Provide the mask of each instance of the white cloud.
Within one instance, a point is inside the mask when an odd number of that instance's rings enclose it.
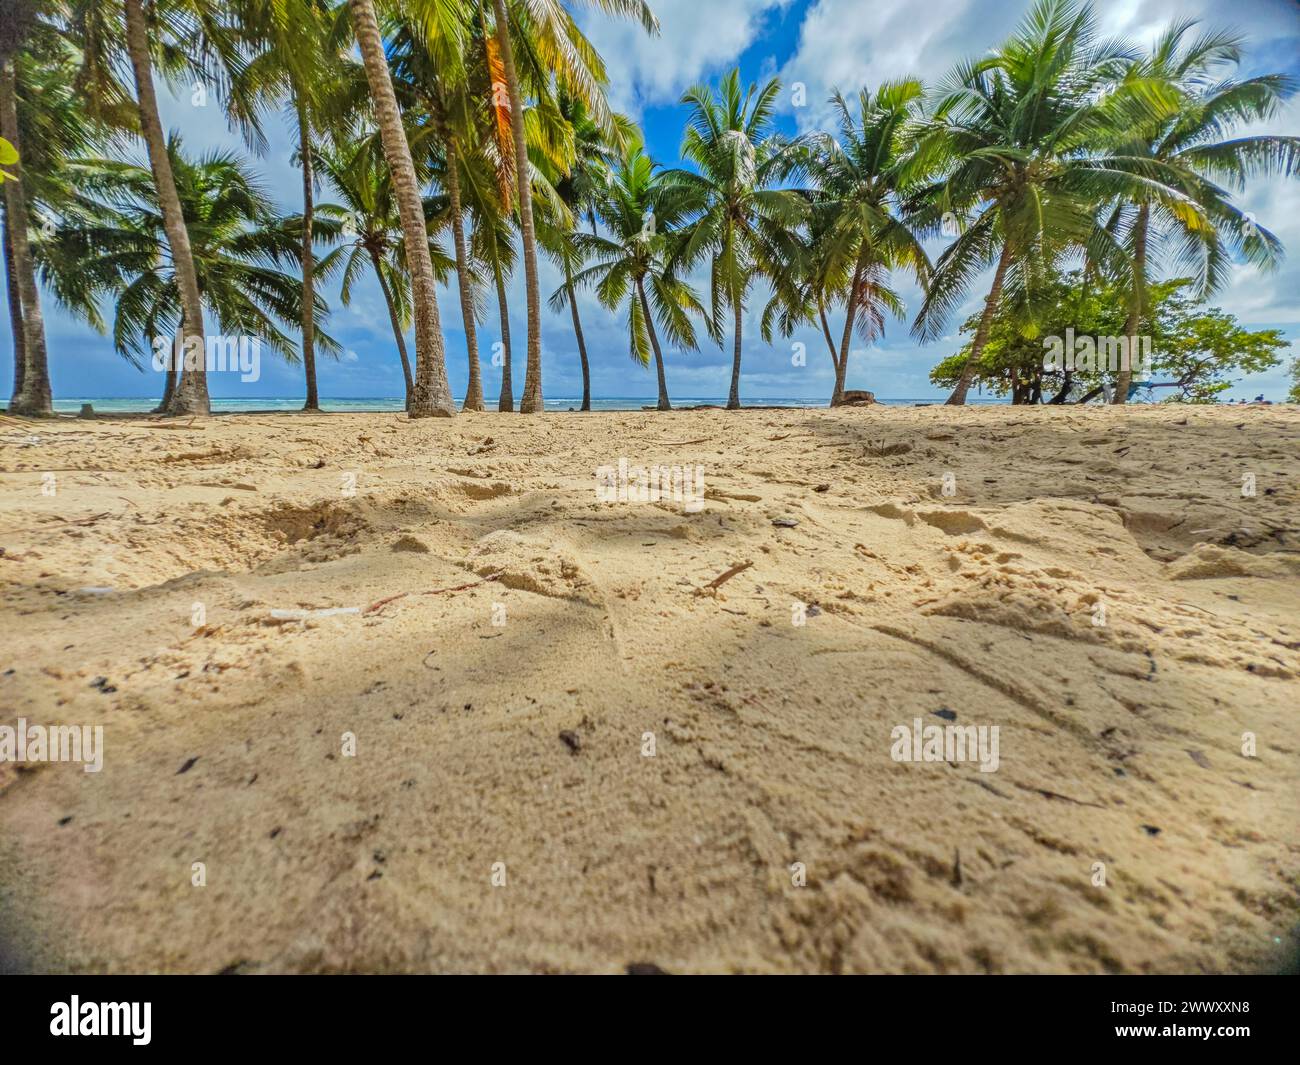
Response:
[[[685,89],[714,69],[734,61],[760,34],[767,14],[788,6],[791,0],[654,0],[652,7],[661,25],[658,37],[649,36],[638,23],[613,19],[596,11],[578,12],[578,21],[605,60],[610,80],[609,97],[614,107],[636,116],[645,105],[675,103]]]

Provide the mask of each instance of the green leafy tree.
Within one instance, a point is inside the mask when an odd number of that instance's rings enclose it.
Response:
[[[1115,377],[1108,367],[1096,364],[1087,369],[1046,368],[1049,344],[1072,338],[1124,338],[1128,320],[1127,288],[1121,280],[1099,280],[1078,271],[1046,278],[1034,321],[1028,325],[1014,307],[1004,306],[993,318],[971,380],[995,395],[1010,396],[1013,403],[1087,402],[1102,396]],[[1278,330],[1247,330],[1232,315],[1207,305],[1191,279],[1180,278],[1147,285],[1150,362],[1143,385],[1154,397],[1171,388],[1173,398],[1193,402],[1211,402],[1233,384],[1234,375],[1262,373],[1278,365],[1287,342]],[[950,386],[961,378],[970,362],[972,340],[935,367],[930,376],[935,385]],[[962,331],[971,336],[979,330],[983,315],[975,314],[966,321]]]
[[[403,243],[412,290],[416,345],[415,380],[407,410],[411,417],[454,416],[455,408],[446,372],[445,353],[421,185],[400,110],[373,0],[346,0],[363,62],[404,236]]]

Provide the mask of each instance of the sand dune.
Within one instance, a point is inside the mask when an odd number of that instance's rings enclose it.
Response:
[[[1194,972],[1267,968],[1296,946],[1300,860],[1300,411],[1288,409],[933,409],[485,415],[413,423],[398,415],[239,415],[177,424],[148,419],[0,421],[0,720],[104,726],[104,767],[0,764],[0,934],[8,967],[81,971],[616,971],[647,964],[672,972]],[[704,505],[597,501],[597,467],[628,463],[704,467]],[[967,761],[894,761],[891,735],[918,722],[999,729],[997,770]]]

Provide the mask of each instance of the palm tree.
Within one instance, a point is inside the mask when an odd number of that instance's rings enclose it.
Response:
[[[1131,56],[1117,43],[1098,40],[1091,6],[1071,0],[1038,0],[1010,40],[984,58],[960,63],[946,80],[917,147],[918,170],[938,166],[946,175],[913,199],[919,223],[936,230],[942,216],[952,221],[973,212],[976,216],[939,258],[912,331],[925,342],[938,338],[979,272],[995,264],[993,279],[964,370],[947,403],[963,405],[1005,288],[1011,284],[1017,303],[1028,305],[1064,248],[1083,247],[1094,234],[1094,210],[1107,194],[1102,172],[1091,168],[1085,154],[1110,128],[1101,92],[1120,77]]]
[[[510,221],[499,209],[499,205],[485,201],[477,206],[471,250],[474,260],[483,264],[492,276],[498,304],[498,315],[501,338],[502,375],[498,401],[498,412],[510,412],[514,410],[511,337],[506,282],[514,271],[516,255]]]
[[[1236,124],[1269,118],[1298,88],[1295,79],[1283,74],[1268,74],[1241,81],[1216,76],[1225,65],[1239,62],[1242,42],[1235,34],[1210,31],[1189,39],[1196,22],[1181,19],[1163,32],[1149,54],[1132,65],[1125,82],[1157,79],[1171,86],[1178,102],[1168,112],[1147,123],[1115,122],[1115,140],[1099,164],[1131,178],[1108,220],[1107,228],[1123,245],[1122,269],[1129,279],[1131,294],[1125,336],[1133,338],[1140,332],[1150,259],[1175,254],[1178,270],[1196,277],[1198,295],[1208,295],[1226,282],[1230,259],[1228,248],[1236,247],[1249,262],[1266,269],[1274,267],[1282,256],[1278,238],[1235,206],[1218,180],[1240,190],[1249,176],[1300,174],[1300,136],[1230,136]],[[1120,367],[1113,403],[1126,403],[1132,379],[1132,368]],[[1188,203],[1168,192],[1170,186],[1187,196]]]
[[[247,46],[257,53],[243,73],[250,90],[265,98],[285,101],[297,130],[303,201],[299,260],[303,285],[301,347],[306,387],[305,410],[319,410],[313,317],[315,272],[313,138],[323,131],[323,115],[338,51],[330,39],[329,8],[327,0],[235,0],[235,9]]]
[[[592,204],[610,236],[576,231],[569,238],[583,257],[598,260],[595,265],[571,277],[550,298],[552,309],[558,309],[566,301],[573,305],[575,287],[594,285],[602,304],[613,311],[626,299],[631,358],[645,367],[653,351],[658,383],[658,410],[670,410],[662,350],[655,325],[656,318],[672,344],[689,350],[698,347],[692,315],[697,314],[712,323],[697,294],[673,273],[669,265],[676,232],[692,207],[686,187],[655,172],[655,166],[639,147],[629,154],[603,188],[593,192]]]
[[[524,126],[523,102],[511,44],[506,0],[494,0],[497,47],[499,51],[508,93],[517,190],[518,214],[523,247],[527,309],[527,360],[523,395],[520,404],[520,413],[534,413],[543,410],[541,386],[539,295],[532,201]]]
[[[204,350],[205,342],[201,297],[189,237],[186,231],[154,88],[147,21],[142,0],[123,0],[126,24],[126,45],[135,80],[141,131],[144,137],[179,291],[181,311],[181,327],[186,351],[196,344],[199,350]],[[165,412],[173,415],[208,414],[210,409],[205,367],[201,359],[198,365],[186,365],[174,392],[166,403]]]
[[[446,372],[444,346],[439,316],[434,275],[419,182],[396,96],[372,0],[348,0],[348,7],[363,61],[402,223],[407,264],[411,280],[416,342],[416,366],[415,383],[408,412],[411,417],[454,416],[455,409]]]
[[[540,295],[538,280],[535,231],[522,84],[513,46],[508,0],[493,0],[495,43],[489,57],[494,69],[498,68],[508,101],[519,219],[523,249],[527,311],[527,362],[520,411],[528,414],[542,411]],[[530,0],[520,8],[519,31],[529,55],[542,69],[528,81],[537,93],[550,84],[551,77],[590,108],[597,123],[608,125],[610,118],[602,87],[605,79],[603,65],[560,0]],[[657,32],[658,23],[645,0],[589,0],[606,13],[639,20],[648,32]],[[494,102],[501,106],[505,101],[497,100],[498,88],[494,85]]]
[[[185,156],[179,136],[173,135],[167,145],[169,170],[174,176],[202,302],[226,337],[254,337],[290,362],[298,359],[298,347],[280,323],[296,329],[302,319],[302,285],[290,269],[298,266],[301,218],[278,218],[270,197],[242,162],[229,153],[214,152],[192,161]],[[90,159],[74,165],[81,194],[45,247],[47,280],[66,303],[110,292],[115,310],[113,336],[116,349],[136,365],[152,349],[156,355],[163,338],[170,342],[183,315],[180,273],[170,251],[166,222],[155,204],[152,171],[114,160]],[[339,344],[318,327],[328,309],[318,296],[311,309],[321,350],[337,357]],[[168,364],[169,380],[176,371]]]
[[[922,286],[928,284],[931,266],[919,240],[903,217],[909,124],[915,120],[924,90],[915,78],[882,84],[874,96],[864,88],[858,95],[856,117],[839,92],[831,98],[841,126],[839,138],[823,133],[810,140],[810,173],[817,189],[810,228],[810,268],[806,271],[807,291],[796,297],[812,306],[826,333],[825,314],[828,303],[841,297],[845,304],[845,320],[838,346],[830,345],[836,376],[830,405],[842,404],[851,336],[856,329],[866,343],[883,334],[885,310],[902,318],[903,303],[885,281],[890,268],[908,267]]]
[[[120,140],[121,115],[110,121],[93,121],[86,97],[75,84],[82,58],[73,44],[60,33],[42,32],[15,66],[18,89],[18,127],[25,146],[24,192],[29,212],[42,221],[29,237],[31,254],[41,283],[65,309],[101,332],[106,331],[101,304],[111,293],[115,274],[97,255],[74,261],[61,254],[61,237],[68,229],[97,224],[103,206],[88,198],[85,191],[113,178],[92,156]],[[9,270],[11,318],[14,322],[16,353],[21,354],[23,337],[21,300],[13,270]],[[16,392],[22,393],[23,358],[16,361]]]
[[[567,305],[571,313],[583,382],[582,412],[591,410],[589,361],[579,312],[573,289],[573,275],[581,269],[583,260],[573,233],[587,218],[595,234],[595,199],[607,183],[610,166],[618,162],[621,148],[627,150],[639,139],[637,129],[625,116],[616,114],[611,117],[618,131],[617,143],[611,142],[599,125],[593,121],[581,101],[567,92],[560,92],[557,101],[559,112],[572,131],[573,157],[564,172],[550,177],[556,194],[570,216],[569,224],[552,228],[548,250],[564,271],[565,284],[550,301],[556,311]]]
[[[716,93],[704,84],[689,89],[682,99],[691,111],[680,154],[700,171],[671,170],[669,178],[686,189],[697,215],[678,254],[682,268],[689,268],[707,254],[711,259],[711,320],[716,334],[725,307],[732,310],[734,334],[733,367],[727,409],[739,408],[743,313],[754,274],[777,277],[782,265],[798,255],[794,231],[808,216],[807,200],[794,191],[769,187],[797,171],[799,144],[782,140],[773,131],[773,112],[781,84],[773,77],[759,91],[754,84],[742,90],[738,68],[724,76]]]
[[[316,154],[320,171],[342,200],[341,204],[318,204],[318,212],[331,221],[342,243],[318,262],[316,271],[326,277],[341,271],[342,279],[340,297],[344,305],[350,305],[355,284],[368,267],[372,269],[384,298],[403,371],[407,410],[413,404],[415,381],[405,341],[405,331],[414,313],[407,272],[401,266],[410,259],[405,250],[405,228],[396,202],[391,174],[373,137],[359,140],[346,151],[320,149]],[[446,280],[450,266],[445,257],[425,239],[435,280]],[[422,205],[422,217],[429,212],[427,205]]]
[[[17,62],[19,52],[35,29],[37,9],[32,0],[22,0],[0,25],[0,135],[9,145],[7,178],[2,182],[5,213],[4,242],[6,270],[9,281],[9,300],[15,340],[14,392],[8,408],[11,414],[42,415],[52,413],[52,402],[43,318],[29,237],[30,219],[22,158],[26,151],[19,127]]]
[[[435,17],[403,18],[395,22],[389,48],[391,69],[398,89],[420,107],[422,123],[417,137],[419,154],[428,156],[430,165],[447,194],[447,214],[452,230],[463,327],[467,343],[468,381],[463,410],[485,410],[478,353],[475,276],[470,259],[465,227],[466,202],[463,190],[468,186],[471,198],[482,194],[475,186],[495,175],[484,175],[479,148],[487,118],[482,101],[475,96],[465,58],[470,52],[471,27],[460,10],[439,7],[433,11]]]

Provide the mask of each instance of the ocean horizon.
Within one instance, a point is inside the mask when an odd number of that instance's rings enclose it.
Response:
[[[84,403],[90,403],[97,414],[150,413],[157,405],[158,397],[70,397],[54,399],[53,406],[57,413],[78,413]],[[238,413],[300,411],[304,401],[302,396],[287,397],[215,397],[210,400],[213,413]],[[321,397],[320,404],[322,413],[341,413],[400,412],[405,408],[402,397]],[[758,397],[741,402],[746,408],[785,407],[814,409],[829,407],[829,400],[792,397]],[[655,405],[656,397],[604,397],[592,399],[592,411],[634,411]],[[877,404],[899,406],[943,403],[943,398],[907,397],[877,397]],[[577,411],[581,404],[581,397],[545,398],[545,411]],[[725,406],[727,397],[683,397],[673,400],[674,407],[681,408],[703,405]],[[1002,398],[969,396],[967,402],[971,404],[995,404],[1009,402]],[[489,410],[495,411],[495,401],[490,401]],[[458,408],[464,397],[456,397]]]

